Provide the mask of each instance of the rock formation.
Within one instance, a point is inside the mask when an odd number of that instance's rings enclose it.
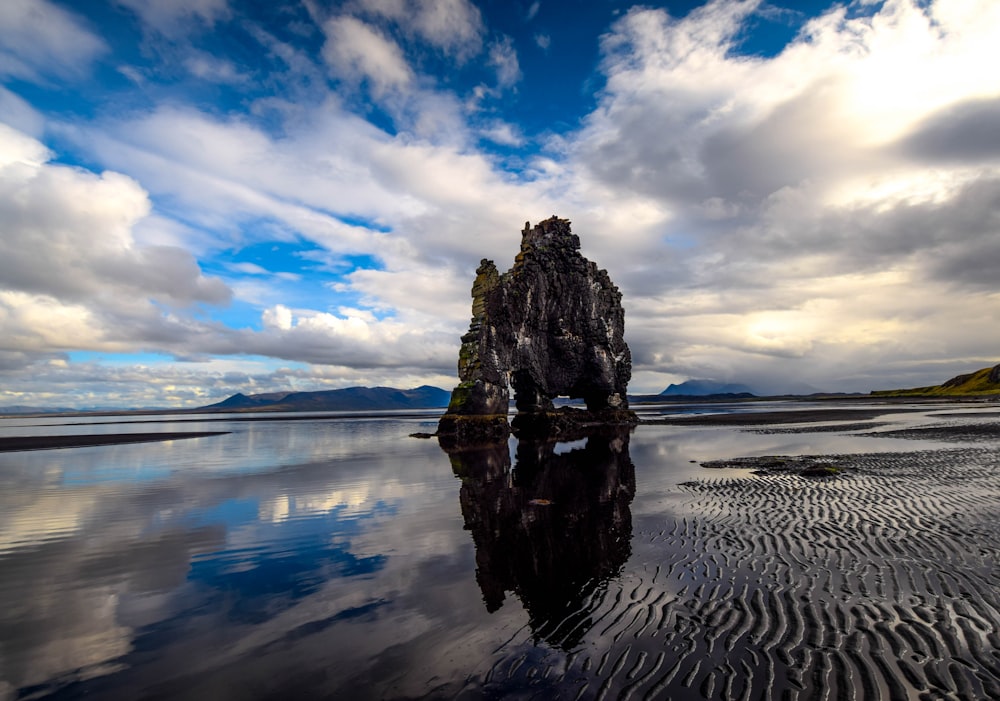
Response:
[[[522,233],[521,249],[512,268],[501,276],[492,260],[482,260],[472,290],[472,322],[462,341],[458,364],[460,383],[453,391],[447,412],[439,424],[438,434],[469,438],[500,437],[507,429],[506,417],[512,388],[518,412],[514,427],[558,429],[568,421],[566,412],[554,413],[552,399],[562,396],[583,399],[588,409],[573,415],[572,422],[635,423],[634,414],[628,410],[626,391],[631,374],[631,356],[624,338],[624,316],[620,293],[606,272],[581,255],[579,238],[571,232],[570,222],[553,216],[532,228],[527,222]]]

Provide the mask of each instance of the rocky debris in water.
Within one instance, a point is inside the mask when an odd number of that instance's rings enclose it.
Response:
[[[510,434],[510,425],[507,418],[507,413],[486,415],[463,415],[447,414],[439,420],[437,434],[440,444],[444,449],[449,450],[487,445],[506,441]]]
[[[528,222],[522,232],[521,248],[511,269],[501,275],[492,261],[483,259],[472,288],[472,322],[462,340],[458,364],[460,384],[453,390],[448,410],[439,423],[438,435],[465,435],[466,440],[491,440],[503,432],[512,388],[519,417],[513,429],[541,433],[547,427],[562,430],[577,417],[580,424],[635,424],[635,414],[627,409],[626,389],[631,376],[631,355],[624,338],[624,315],[620,293],[606,272],[581,255],[579,238],[571,232],[570,222],[553,216],[531,228]],[[560,396],[583,399],[588,410],[575,417],[554,411],[552,400]],[[489,422],[485,417],[504,417]]]
[[[629,427],[639,424],[634,412],[627,409],[607,409],[595,412],[567,407],[561,407],[553,410],[531,413],[519,412],[512,421],[513,432],[520,438],[548,439],[552,440],[569,441],[577,440],[586,436],[604,433],[608,430],[624,426]]]

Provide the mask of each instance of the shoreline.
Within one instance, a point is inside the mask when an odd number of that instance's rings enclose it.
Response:
[[[762,426],[778,424],[803,423],[815,423],[831,421],[868,421],[888,414],[926,412],[926,407],[886,407],[882,408],[833,408],[794,410],[708,414],[694,414],[669,417],[641,418],[640,425],[679,425],[736,427],[741,426]]]
[[[901,406],[889,404],[876,407],[832,407],[667,416],[646,416],[640,418],[638,426],[689,426],[746,429],[756,432],[775,433],[840,431],[864,435],[869,431],[885,427],[888,422],[875,422],[877,418],[892,414],[907,414],[927,412],[927,406]],[[188,431],[158,432],[146,431],[130,433],[68,434],[0,437],[0,453],[7,452],[99,446],[196,438],[227,434],[232,431]],[[70,421],[48,424],[52,427],[124,424],[202,423],[276,421],[330,421],[366,419],[423,419],[433,416],[425,411],[393,411],[384,413],[351,412],[336,415],[292,412],[266,415],[242,414],[238,416],[209,416],[163,419],[151,417],[136,419],[134,414],[107,414],[109,421]],[[939,415],[943,422],[878,432],[882,436],[909,439],[930,438],[942,440],[975,442],[1000,439],[1000,412],[987,410],[973,414],[955,414],[945,411]],[[973,424],[949,424],[946,419],[959,416],[980,419]],[[820,427],[814,424],[834,424]],[[68,419],[81,417],[63,416]]]
[[[224,435],[232,432],[227,431],[209,431],[207,432],[154,432],[119,434],[98,434],[0,437],[0,452],[13,452],[112,445],[135,443],[155,442]]]

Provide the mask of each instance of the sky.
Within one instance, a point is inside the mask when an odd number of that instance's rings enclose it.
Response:
[[[1000,362],[1000,19],[996,0],[620,2],[616,0],[345,0],[5,0],[0,3],[0,405],[198,407],[240,392],[455,384],[459,338],[469,324],[474,269],[485,256],[507,270],[519,248],[521,228],[554,215],[571,220],[584,254],[605,268],[622,291],[633,364],[632,393],[652,393],[691,378],[745,383],[759,392],[858,391],[927,385]]]

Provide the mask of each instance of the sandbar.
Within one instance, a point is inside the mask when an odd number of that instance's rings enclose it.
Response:
[[[0,452],[22,451],[111,445],[132,443],[164,441],[222,435],[230,432],[213,430],[212,432],[153,432],[86,435],[55,435],[0,437]]]

